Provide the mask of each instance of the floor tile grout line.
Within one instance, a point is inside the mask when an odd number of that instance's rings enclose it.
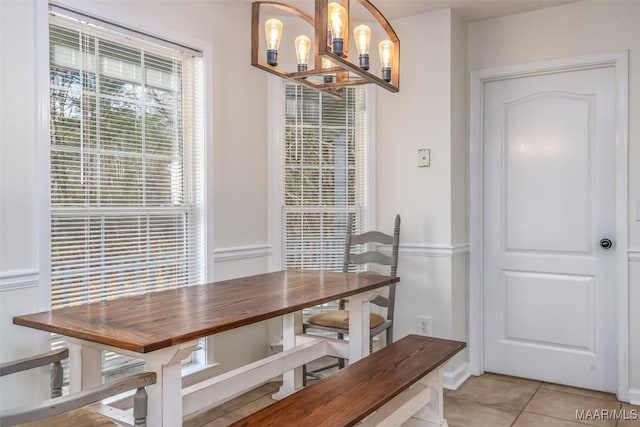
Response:
[[[493,408],[497,409],[521,412],[522,410],[516,408],[487,403],[476,400],[471,398],[455,396],[449,396],[450,399],[455,399],[462,400],[470,402],[473,402],[484,406]]]
[[[596,425],[583,422],[579,420],[571,420],[552,415],[548,414],[538,413],[539,412],[524,411],[524,410],[521,412],[551,418],[562,421],[566,421],[575,423],[581,425],[585,425],[593,427],[597,427]],[[617,420],[616,423],[617,425]],[[611,426],[614,427],[616,426]]]
[[[514,425],[520,417],[522,415],[523,411],[520,411],[516,417],[510,425],[510,427],[513,427]]]
[[[569,420],[555,416],[547,414],[542,414],[534,412],[526,411],[527,407],[531,401],[540,390],[546,390],[553,391],[559,393],[563,393],[578,397],[582,399],[594,399],[603,401],[607,401],[606,399],[602,399],[594,396],[588,396],[570,391],[571,390],[560,390],[543,388],[542,385],[547,382],[541,382],[536,390],[518,416],[518,418],[525,412],[552,418],[560,420],[565,421],[575,422],[576,424],[587,425],[593,426],[593,424],[584,423],[579,420]],[[620,410],[622,407],[622,403],[616,399]],[[613,427],[617,427],[619,420],[616,421]]]
[[[579,387],[565,386],[541,380],[523,378],[490,372],[482,375],[490,374],[492,380],[508,382],[515,384],[522,384],[522,380],[526,380],[528,382],[536,382],[538,385],[536,392],[541,388],[547,390],[570,394],[584,398],[588,398],[609,401],[615,401],[619,403],[625,403],[618,400],[615,394],[597,390],[583,389],[586,391],[592,391],[600,393],[612,395],[615,399],[608,399],[592,395],[578,393],[570,390]],[[553,388],[542,387],[546,384],[551,385],[557,385],[569,388],[568,390],[560,390]]]
[[[622,411],[623,406],[623,402],[619,401],[618,401],[620,405],[619,406],[618,411]],[[615,423],[614,427],[617,427],[620,421],[620,419],[618,418]]]
[[[553,391],[563,393],[565,393],[584,398],[595,399],[606,401],[615,401],[619,403],[623,403],[616,398],[618,397],[611,393],[614,397],[615,396],[615,400],[607,399],[599,397],[592,395],[587,395],[571,391],[572,390],[560,390],[553,388],[542,388],[545,390]],[[561,384],[547,383],[549,382],[541,382],[541,386],[545,384],[558,385]],[[608,392],[603,392],[596,390],[583,389],[589,391],[593,391],[606,394]],[[571,388],[573,386],[562,386]]]
[[[524,406],[521,411],[522,412],[523,412],[539,391],[541,388],[543,383],[541,382],[540,382],[534,392]]]
[[[528,405],[537,393],[539,390],[543,382],[539,382],[537,387],[523,407],[519,412],[517,416],[511,425],[512,426],[514,425],[524,412],[524,410]]]
[[[576,424],[589,426],[592,427],[597,427],[596,425],[592,424],[585,423],[578,420],[567,420],[567,419],[556,416],[546,414],[542,414],[533,412],[522,411],[528,413],[555,419],[561,421],[565,421],[572,422]]]

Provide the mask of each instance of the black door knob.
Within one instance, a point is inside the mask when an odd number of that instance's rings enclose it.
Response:
[[[611,240],[607,238],[604,238],[600,240],[600,246],[604,249],[609,249],[611,248],[613,244]]]

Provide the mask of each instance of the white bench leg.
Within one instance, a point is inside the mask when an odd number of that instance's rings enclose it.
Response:
[[[411,387],[384,405],[361,423],[358,427],[395,427],[399,425],[406,427],[448,427],[448,422],[444,419],[443,408],[442,366],[421,379]]]
[[[302,323],[302,311],[283,315],[283,324],[282,328],[283,342],[283,351],[291,349],[296,346],[296,335],[301,334],[303,330]],[[302,375],[302,367],[283,373],[283,384],[280,388],[279,391],[272,396],[274,399],[279,400],[284,398],[302,387],[303,382]]]
[[[431,391],[431,397],[430,402],[417,412],[413,416],[406,426],[443,427],[448,427],[448,423],[444,417],[443,398],[443,384],[442,377],[443,367],[441,367],[421,379],[418,383],[429,387]]]

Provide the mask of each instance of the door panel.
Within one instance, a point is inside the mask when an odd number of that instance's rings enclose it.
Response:
[[[615,157],[614,104],[615,76],[612,67],[536,75],[489,82],[485,84],[483,113],[484,173],[484,333],[484,370],[599,390],[614,391],[616,383],[615,344],[615,248],[606,250],[598,246],[601,237],[615,238]]]
[[[506,246],[508,250],[575,252],[587,252],[590,219],[588,207],[591,181],[587,177],[591,175],[589,133],[593,111],[592,95],[579,97],[564,93],[543,93],[505,104],[505,160],[504,169],[507,175],[503,180],[506,186]],[[532,196],[542,189],[546,192],[544,203]]]
[[[505,340],[570,349],[577,349],[593,352],[595,333],[593,321],[594,317],[594,277],[524,272],[505,272],[506,309],[505,318]],[[554,299],[548,296],[554,294]]]

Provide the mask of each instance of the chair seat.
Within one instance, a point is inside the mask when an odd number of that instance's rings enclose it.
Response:
[[[347,310],[335,310],[337,311],[332,311],[320,313],[313,315],[308,318],[308,323],[315,325],[349,330],[349,314]],[[370,313],[370,328],[373,329],[384,323],[386,319],[381,315],[374,313]]]
[[[99,427],[106,427],[121,426],[113,420],[92,411],[86,408],[80,408],[75,410],[55,416],[40,420],[22,424],[18,427],[63,427],[76,426]]]

